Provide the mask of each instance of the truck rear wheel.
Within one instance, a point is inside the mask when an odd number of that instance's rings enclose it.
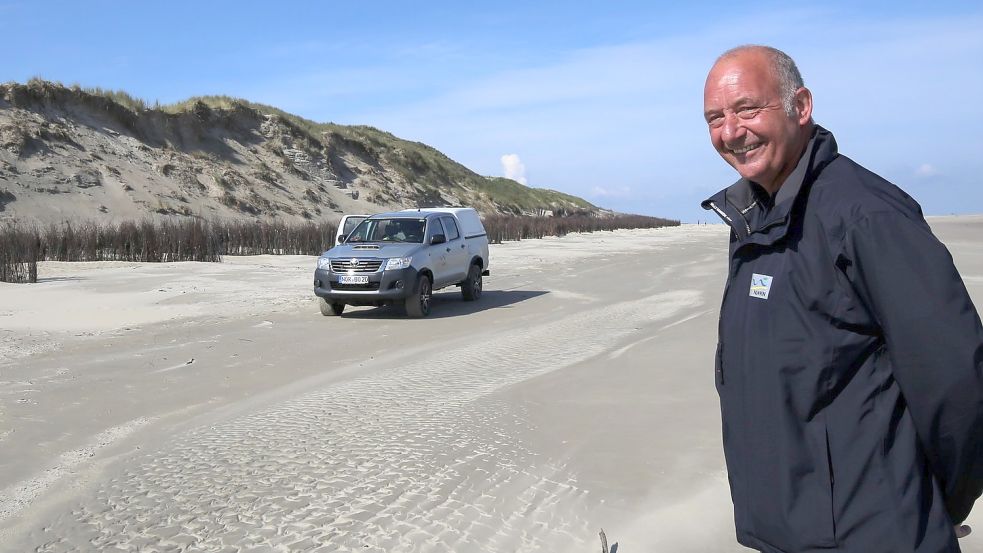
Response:
[[[429,277],[425,275],[421,275],[418,280],[417,289],[416,293],[409,296],[405,301],[405,309],[408,316],[416,318],[428,316],[431,310],[432,288],[431,282]]]
[[[341,316],[345,308],[345,304],[341,303],[330,303],[324,298],[319,298],[319,305],[322,316]]]
[[[482,293],[482,272],[480,267],[476,264],[471,264],[467,277],[461,286],[463,299],[466,301],[473,301],[479,299]]]

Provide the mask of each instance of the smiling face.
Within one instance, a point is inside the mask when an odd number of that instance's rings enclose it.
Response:
[[[725,161],[736,169],[741,176],[759,184],[773,195],[797,164],[811,133],[812,97],[807,88],[800,88],[795,92],[794,114],[790,116],[783,107],[780,83],[773,70],[769,54],[760,50],[750,49],[737,52],[718,60],[707,77],[704,94],[704,113],[709,129],[712,144]]]

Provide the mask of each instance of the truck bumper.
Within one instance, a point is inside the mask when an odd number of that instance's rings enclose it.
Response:
[[[365,285],[343,285],[338,283],[338,273],[330,273],[322,269],[316,269],[314,276],[314,292],[316,296],[323,298],[330,303],[342,303],[350,305],[379,305],[403,301],[408,296],[415,292],[417,281],[417,271],[412,267],[407,269],[384,271],[368,274],[369,283]]]

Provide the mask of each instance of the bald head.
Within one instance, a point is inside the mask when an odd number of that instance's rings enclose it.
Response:
[[[723,53],[715,62],[715,66],[727,59],[744,56],[746,57],[753,56],[758,58],[776,80],[783,107],[788,115],[794,115],[794,100],[796,91],[804,86],[804,81],[793,59],[781,50],[769,46],[759,45],[743,45],[731,49]]]
[[[771,193],[775,193],[798,162],[812,131],[812,95],[803,85],[801,76],[793,61],[781,51],[766,46],[743,46],[728,51],[718,58],[708,74],[704,91],[704,115],[709,128],[711,141],[718,153],[745,178],[759,184]]]

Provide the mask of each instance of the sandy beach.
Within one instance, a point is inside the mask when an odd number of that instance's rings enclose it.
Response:
[[[432,317],[412,321],[387,308],[350,308],[341,318],[321,317],[311,290],[314,256],[226,257],[222,263],[43,263],[37,285],[0,284],[0,552],[134,551],[597,552],[601,528],[619,552],[738,552],[721,446],[719,410],[713,382],[713,358],[720,297],[726,273],[727,228],[722,225],[684,225],[678,228],[593,233],[493,245],[484,295],[478,303],[462,302],[457,287],[436,293]],[[983,215],[929,219],[938,236],[948,246],[977,306],[983,305]],[[976,532],[960,542],[965,552],[983,553],[983,505],[968,520]]]

